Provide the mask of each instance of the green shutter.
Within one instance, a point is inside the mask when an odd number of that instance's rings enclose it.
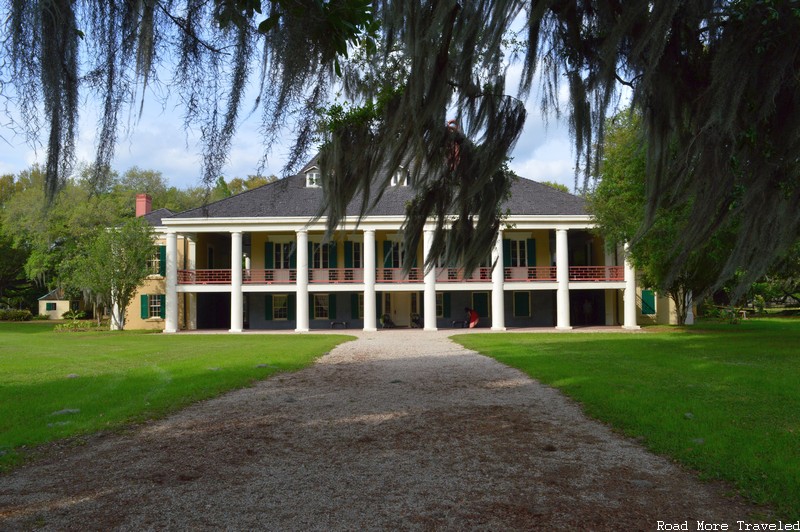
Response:
[[[164,276],[166,275],[166,246],[161,245],[159,248],[159,275]]]
[[[384,268],[391,268],[392,266],[391,256],[392,242],[387,240],[383,241],[383,262]]]
[[[269,321],[273,320],[273,298],[272,294],[265,294],[264,299],[264,303],[265,307],[264,312],[265,321]]]
[[[332,242],[328,244],[329,254],[328,252],[329,260],[329,268],[337,268],[338,259],[337,254],[337,249],[336,242]]]
[[[264,262],[265,266],[265,269],[274,269],[274,246],[272,242],[265,242],[265,258]]]
[[[166,318],[166,295],[163,295],[163,294],[158,296],[160,300],[160,311],[159,316],[162,320]]]
[[[344,241],[344,268],[353,268],[353,241]]]
[[[531,267],[536,266],[536,243],[535,239],[527,239],[526,243],[527,247],[527,266]]]
[[[293,245],[291,249],[289,265],[290,265],[290,269],[296,269],[297,267],[296,262],[297,264],[297,251],[296,253],[297,248],[296,244],[294,245]]]
[[[287,299],[287,320],[296,320],[296,299],[297,298],[296,294],[288,294]]]
[[[337,316],[336,307],[336,294],[329,294],[329,319],[336,320]]]
[[[503,251],[503,261],[504,267],[511,267],[511,249],[510,240],[504,239],[502,243]]]
[[[309,319],[313,320],[315,315],[314,312],[314,294],[310,293],[308,295],[308,309]]]
[[[642,290],[641,301],[642,299],[642,315],[656,315],[655,304],[655,293],[651,290]]]
[[[358,293],[351,293],[350,301],[351,309],[351,319],[355,320],[359,318],[358,311]]]
[[[149,300],[148,295],[140,295],[140,303],[141,307],[140,312],[140,317],[143,319],[149,319]]]
[[[530,317],[530,292],[525,291],[521,292],[513,292],[514,302],[514,307],[513,311],[515,317]]]
[[[376,292],[375,296],[376,300],[376,314],[379,321],[382,316],[383,312],[383,293],[381,292]]]
[[[451,317],[451,294],[448,292],[443,292],[443,315],[446,319]]]

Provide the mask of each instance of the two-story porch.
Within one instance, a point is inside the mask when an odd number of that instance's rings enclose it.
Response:
[[[300,331],[335,327],[374,330],[382,326],[419,327],[430,330],[457,325],[464,319],[464,307],[474,308],[482,318],[478,326],[501,330],[507,327],[558,327],[563,329],[576,325],[616,325],[624,322],[620,294],[625,286],[625,270],[616,254],[606,254],[600,241],[588,231],[587,220],[562,220],[557,227],[547,221],[516,221],[511,229],[498,234],[495,253],[478,270],[468,273],[459,268],[439,265],[426,272],[423,267],[426,249],[404,250],[400,228],[402,218],[363,222],[357,230],[337,232],[333,239],[325,242],[322,226],[299,225],[288,231],[285,222],[254,221],[233,226],[227,219],[224,228],[207,220],[168,223],[176,229],[167,240],[180,234],[187,247],[181,255],[186,259],[174,271],[174,295],[183,294],[183,322],[175,329],[284,329]],[[406,253],[413,252],[416,266],[405,272],[401,267]]]

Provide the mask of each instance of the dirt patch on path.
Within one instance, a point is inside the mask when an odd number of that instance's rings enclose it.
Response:
[[[128,434],[92,438],[89,444],[46,458],[0,478],[0,529],[266,529],[299,530],[365,529],[509,529],[656,530],[657,520],[694,524],[698,520],[735,524],[736,519],[747,520],[752,509],[723,495],[722,487],[699,482],[695,477],[584,416],[578,407],[554,390],[534,382],[521,373],[453,344],[444,333],[381,330],[340,346],[309,369],[277,377],[197,405]]]

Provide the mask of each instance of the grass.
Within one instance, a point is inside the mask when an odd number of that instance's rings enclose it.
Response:
[[[586,413],[643,442],[650,450],[670,456],[701,473],[703,477],[730,481],[752,502],[771,505],[784,518],[800,520],[800,320],[772,318],[747,320],[736,325],[703,323],[692,328],[662,328],[650,334],[522,334],[462,335],[453,338],[462,345],[488,355],[562,391],[581,403]]]
[[[58,439],[121,427],[131,423],[162,417],[193,402],[215,396],[232,389],[243,387],[281,371],[292,371],[308,366],[319,356],[351,337],[336,335],[170,335],[135,332],[56,333],[49,323],[30,322],[26,323],[0,323],[0,471],[21,462],[23,450]]]

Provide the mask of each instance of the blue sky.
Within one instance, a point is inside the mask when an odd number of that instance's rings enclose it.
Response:
[[[165,109],[153,98],[146,100],[142,118],[136,122],[135,117],[122,117],[121,123],[130,125],[130,133],[120,133],[113,167],[121,172],[133,166],[160,171],[171,185],[181,188],[200,184],[200,152],[196,132],[183,130],[180,110],[168,104]],[[547,180],[563,183],[572,189],[574,182],[574,158],[566,125],[553,119],[547,125],[540,115],[538,97],[534,93],[527,103],[528,117],[524,131],[513,153],[512,169],[523,177],[540,181]],[[258,133],[260,112],[241,120],[224,173],[226,178],[243,177],[256,172],[262,156],[262,147]],[[44,163],[46,152],[41,146],[37,149],[25,144],[23,137],[4,129],[0,134],[0,174],[16,173],[37,162]],[[96,113],[91,105],[87,104],[82,108],[76,150],[78,162],[89,162],[94,158]],[[264,173],[280,175],[284,163],[287,147],[276,145],[270,157]],[[286,131],[283,136],[287,144],[291,142],[291,131]],[[509,73],[509,85],[514,86],[515,71]]]

